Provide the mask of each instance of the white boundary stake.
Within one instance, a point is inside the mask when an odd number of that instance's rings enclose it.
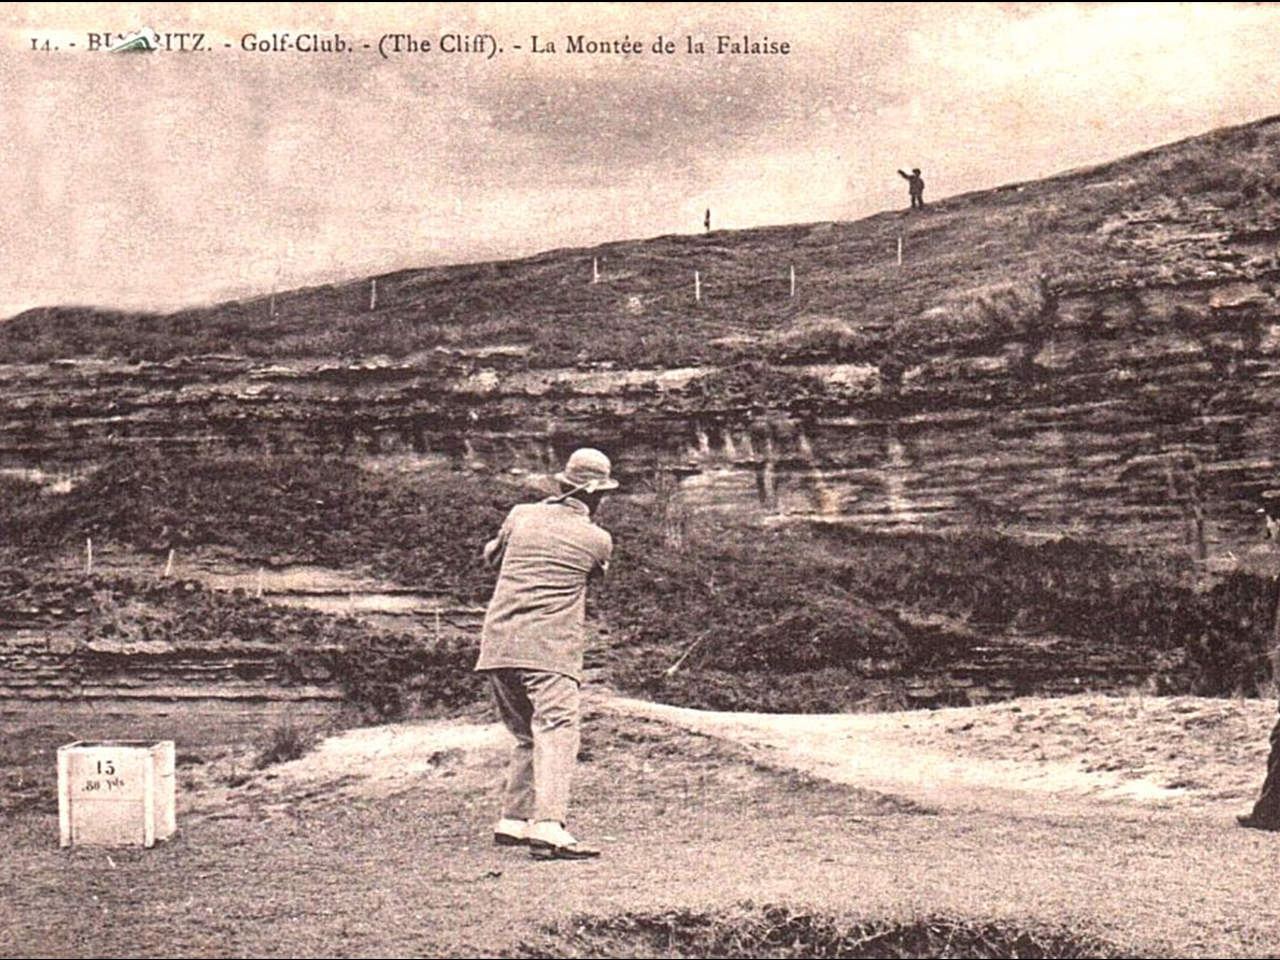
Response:
[[[695,301],[700,303],[701,297],[701,283],[699,271],[695,270]]]
[[[794,265],[790,265],[790,297],[794,298],[796,289],[796,274]]]
[[[897,265],[901,268],[903,261],[903,239],[901,235],[899,235],[897,241]]]
[[[369,308],[370,311],[375,310],[377,305],[377,281],[374,277],[371,281],[371,286]]]
[[[165,566],[163,576],[168,579],[172,574],[173,564],[175,553],[174,549],[171,548],[168,553],[167,561]]]
[[[263,572],[263,568],[260,567],[257,574],[256,595],[258,598],[262,598],[264,591]]]
[[[92,538],[86,538],[86,575],[92,574],[93,562],[93,557]]]
[[[593,264],[592,283],[594,284],[599,283],[600,277],[598,265],[598,258],[593,257]]]

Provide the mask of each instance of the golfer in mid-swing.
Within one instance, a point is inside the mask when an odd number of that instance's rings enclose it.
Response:
[[[516,739],[506,778],[501,817],[494,831],[498,845],[528,845],[532,856],[541,859],[586,859],[601,852],[576,840],[565,828],[571,778],[579,746],[579,691],[585,642],[585,599],[588,579],[607,570],[612,550],[611,535],[591,521],[606,491],[616,488],[608,458],[596,449],[575,450],[558,479],[562,493],[538,503],[522,504],[511,509],[498,534],[484,549],[485,562],[501,571],[486,615],[476,670],[486,672],[503,722]]]

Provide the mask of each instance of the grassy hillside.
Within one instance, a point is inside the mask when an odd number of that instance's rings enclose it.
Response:
[[[370,278],[160,315],[58,307],[30,310],[0,325],[0,355],[20,361],[85,356],[159,360],[181,355],[233,352],[264,358],[385,354],[399,356],[434,347],[525,344],[532,366],[556,366],[586,361],[659,366],[759,358],[781,361],[819,356],[882,361],[979,343],[1050,319],[1052,299],[1060,290],[1176,284],[1278,274],[1270,242],[1254,256],[1216,255],[1209,235],[1274,240],[1280,218],[1280,118],[1270,118],[1183,141],[1095,168],[939,201],[922,213],[887,212],[853,223],[822,223],[612,243],[593,248],[557,250],[518,260],[413,270],[377,277],[377,309],[370,310]],[[702,279],[702,302],[694,300],[694,270]],[[600,260],[601,282],[591,283],[593,257]],[[797,273],[796,296],[789,296],[789,268]],[[904,264],[896,266],[898,237],[904,240]]]

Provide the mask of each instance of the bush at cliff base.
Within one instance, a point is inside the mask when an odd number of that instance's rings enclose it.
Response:
[[[701,521],[693,524],[681,549],[671,549],[645,509],[637,504],[611,514],[618,541],[616,572],[598,601],[614,633],[612,676],[620,685],[685,705],[738,709],[825,711],[842,709],[867,698],[869,678],[908,677],[956,663],[993,635],[1057,635],[1096,651],[1118,651],[1128,663],[1145,664],[1159,692],[1255,696],[1270,678],[1269,647],[1277,585],[1260,577],[1234,573],[1207,590],[1198,590],[1181,563],[1072,539],[1032,545],[990,533],[886,534],[842,526],[743,528]]]
[[[381,630],[359,620],[268,603],[236,591],[215,591],[194,580],[144,579],[0,566],[0,588],[10,621],[30,623],[66,639],[46,656],[45,668],[67,689],[141,677],[157,679],[194,671],[206,683],[256,681],[284,688],[334,684],[370,718],[451,714],[478,702],[482,688],[473,670],[475,648],[469,638],[428,638]]]
[[[495,533],[511,504],[531,494],[507,481],[438,471],[425,478],[379,475],[343,459],[288,456],[167,456],[148,452],[109,462],[66,495],[45,495],[33,484],[9,480],[0,507],[0,543],[28,549],[82,548],[87,536],[105,546],[124,545],[163,557],[169,549],[224,548],[243,562],[273,566],[303,563],[335,568],[357,568],[412,584],[423,584],[464,601],[483,602],[491,589],[491,576],[483,564],[480,545]]]

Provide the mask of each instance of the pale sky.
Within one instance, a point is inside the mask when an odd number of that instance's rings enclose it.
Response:
[[[416,266],[529,254],[549,248],[699,230],[706,207],[717,229],[853,218],[905,204],[906,190],[894,169],[921,166],[931,198],[1043,176],[1280,111],[1280,6],[1265,4],[477,4],[17,4],[0,5],[0,318],[39,304],[161,309]],[[88,33],[147,27],[160,33],[203,32],[210,51],[121,55],[87,51]],[[244,33],[342,34],[352,53],[249,52],[240,48]],[[716,55],[719,34],[788,42],[789,55]],[[643,42],[641,55],[567,53],[569,35]],[[442,34],[492,35],[503,52],[493,56],[438,51]],[[430,39],[433,50],[384,58],[372,49],[386,32]],[[651,53],[657,35],[678,41],[675,55]],[[707,43],[705,55],[684,53],[687,34]],[[534,33],[557,53],[530,53]]]

